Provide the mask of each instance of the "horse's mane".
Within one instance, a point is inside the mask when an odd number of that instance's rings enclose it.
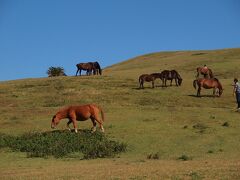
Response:
[[[219,82],[219,80],[218,79],[214,77],[213,79]]]

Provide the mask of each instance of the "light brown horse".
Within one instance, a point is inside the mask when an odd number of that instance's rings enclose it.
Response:
[[[214,77],[213,73],[211,69],[206,67],[198,67],[197,69],[197,73],[196,78],[199,78],[200,73],[201,74],[205,77],[203,78],[213,78]]]
[[[87,104],[89,105],[70,106],[64,108],[59,110],[53,117],[51,123],[51,128],[55,128],[60,121],[61,119],[65,119],[65,118],[69,119],[67,126],[68,129],[71,130],[69,126],[70,123],[73,123],[74,128],[76,133],[77,133],[77,121],[84,121],[90,118],[93,124],[92,131],[93,132],[97,131],[96,130],[96,122],[98,122],[100,127],[101,131],[104,132],[103,124],[104,118],[104,114],[101,108],[98,106],[94,104]],[[99,114],[101,111],[101,119],[99,118]]]
[[[196,90],[196,85],[198,85],[197,96],[200,96],[201,89],[202,87],[206,89],[209,89],[213,88],[213,95],[214,97],[216,93],[216,89],[218,89],[219,98],[223,92],[223,89],[221,84],[217,78],[208,79],[202,78],[198,79],[197,79],[193,81],[193,85]]]
[[[161,73],[155,73],[151,74],[150,75],[148,74],[143,74],[140,76],[139,77],[139,86],[140,84],[139,88],[141,89],[141,88],[143,89],[144,88],[144,84],[145,80],[147,82],[152,82],[152,88],[154,88],[154,83],[155,79],[160,78],[161,80]]]

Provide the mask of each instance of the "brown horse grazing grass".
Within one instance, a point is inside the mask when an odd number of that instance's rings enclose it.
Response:
[[[211,69],[206,67],[198,67],[197,69],[197,73],[196,78],[199,78],[200,73],[201,74],[205,77],[203,78],[214,78],[214,77],[213,73]]]
[[[90,75],[91,71],[92,73],[93,67],[93,63],[90,62],[86,63],[82,63],[76,64],[77,70],[76,75],[77,77],[78,71],[81,77],[81,71],[83,70],[87,71],[87,75]]]
[[[51,128],[55,128],[60,121],[61,119],[65,119],[66,118],[70,120],[67,123],[67,127],[70,131],[71,130],[69,126],[70,123],[73,123],[74,128],[76,133],[77,133],[77,121],[84,121],[90,118],[93,124],[92,131],[93,132],[97,131],[96,130],[96,122],[98,122],[100,127],[101,131],[104,132],[103,124],[104,118],[104,114],[101,108],[98,106],[94,104],[87,104],[89,105],[70,106],[64,108],[59,110],[53,117],[51,123]],[[101,119],[99,118],[99,114],[101,111]]]
[[[166,83],[168,79],[169,81],[170,79],[170,86],[172,86],[172,82],[174,78],[176,86],[181,86],[183,80],[182,79],[179,73],[175,70],[165,70],[161,72],[162,80],[162,88],[163,86],[167,87]]]
[[[157,74],[159,73],[155,73],[150,75],[148,74],[143,74],[140,76],[139,77],[139,86],[140,84],[139,88],[142,89],[140,88],[144,89],[144,84],[145,80],[147,82],[152,82],[152,88],[154,88],[154,83],[155,79],[159,76]]]
[[[221,84],[217,78],[208,79],[202,78],[198,79],[197,79],[193,81],[193,85],[196,90],[196,85],[198,85],[197,96],[200,96],[201,89],[202,87],[206,89],[210,89],[213,88],[213,96],[217,95],[216,94],[216,89],[218,89],[219,98],[222,95],[223,91],[222,85]]]
[[[81,77],[81,71],[83,70],[87,71],[86,74],[87,75],[91,75],[93,73],[94,75],[98,74],[97,75],[99,74],[102,75],[102,70],[99,63],[96,60],[96,62],[80,63],[76,65],[77,69],[76,75],[77,77],[78,71]]]

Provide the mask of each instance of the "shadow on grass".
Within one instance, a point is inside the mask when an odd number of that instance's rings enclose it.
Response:
[[[201,96],[194,95],[190,94],[192,95],[186,95],[190,97],[201,98],[217,98],[220,96],[212,95],[199,95]]]

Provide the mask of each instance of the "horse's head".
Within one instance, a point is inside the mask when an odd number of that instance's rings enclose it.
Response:
[[[181,86],[182,82],[182,78],[178,78],[178,85]]]
[[[51,128],[54,129],[56,127],[60,120],[56,115],[54,115],[51,122]]]

